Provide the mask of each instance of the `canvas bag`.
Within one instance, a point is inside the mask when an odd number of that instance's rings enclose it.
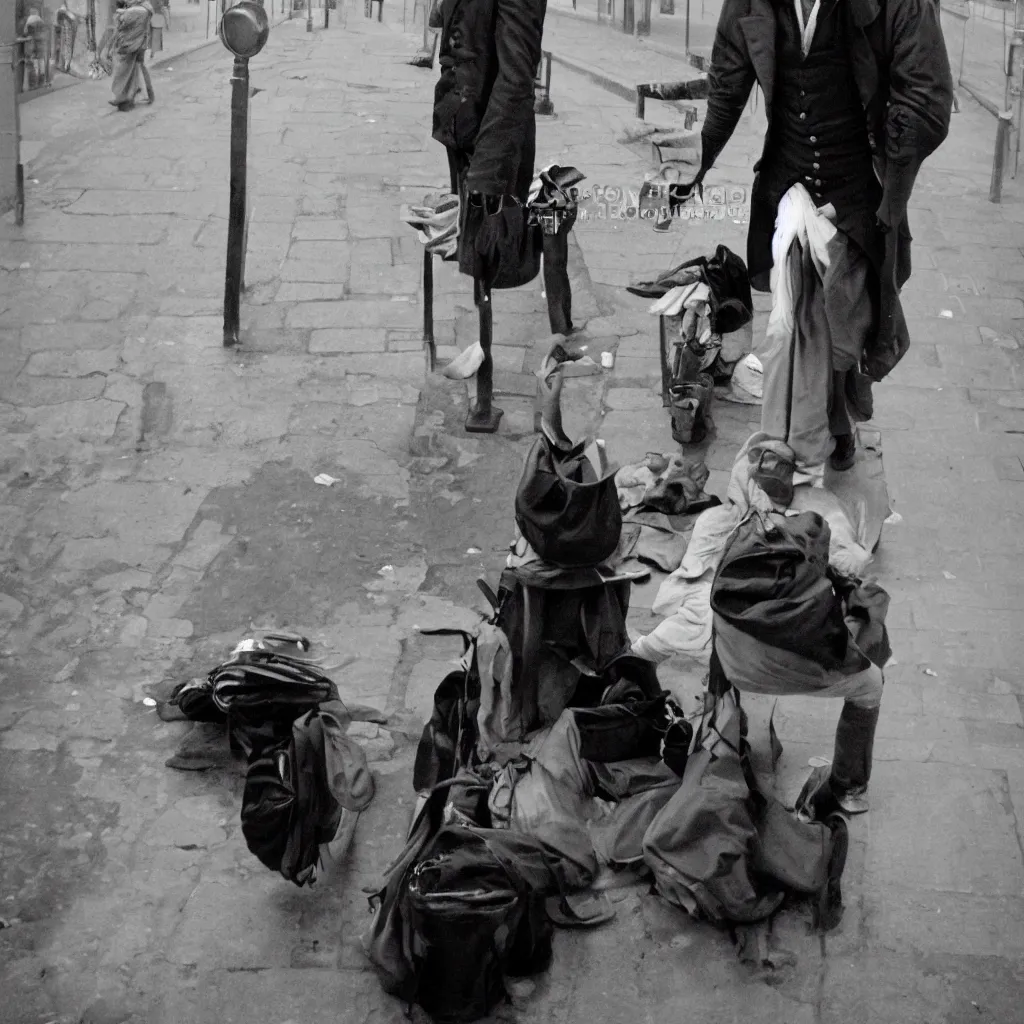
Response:
[[[321,844],[330,842],[336,834],[344,810],[360,812],[372,802],[375,786],[363,749],[344,733],[349,718],[343,704],[336,702],[304,714],[293,723],[290,733],[254,748],[247,770],[241,816],[242,833],[251,852],[266,866],[300,887],[315,882]]]
[[[522,691],[514,685],[514,660],[508,638],[498,626],[489,624],[479,627],[476,645],[481,692],[477,720],[478,737],[477,750],[481,761],[496,759],[502,762],[519,752],[516,748],[525,740],[531,726],[528,710],[524,704]]]
[[[777,910],[786,894],[779,888],[765,890],[751,875],[749,853],[757,832],[747,804],[750,790],[741,760],[741,710],[733,690],[719,701],[706,724],[702,724],[694,753],[690,756],[681,785],[651,823],[643,841],[644,860],[654,874],[657,892],[689,913],[719,924],[750,923],[765,919]]]
[[[597,566],[613,554],[618,546],[622,527],[622,517],[615,480],[616,468],[610,467],[599,477],[585,454],[589,442],[583,441],[566,451],[559,450],[543,433],[535,442],[527,457],[515,500],[516,521],[523,535],[540,558],[555,565],[568,568]]]
[[[361,941],[385,992],[412,1004],[422,996],[441,1020],[472,1020],[481,1006],[504,994],[497,989],[494,952],[505,953],[501,977],[506,969],[524,974],[546,969],[550,958],[550,936],[535,898],[564,886],[557,864],[538,842],[510,833],[443,825],[449,792],[458,777],[434,788],[412,826],[405,848],[385,871],[382,887],[370,898],[373,920]],[[491,887],[497,894],[480,901],[480,914],[471,919],[467,905],[441,897],[435,901],[421,891],[415,907],[410,897],[410,887],[419,865],[442,851],[441,833],[456,841],[447,848],[484,844],[506,871],[506,884]],[[444,931],[437,927],[438,916],[447,922],[449,936],[466,954],[465,935],[471,929],[488,955],[486,965],[462,955],[469,968],[458,971],[463,1010],[471,1002],[470,1013],[450,1015],[460,1005],[445,988],[449,978],[443,967],[427,968],[442,973],[424,983],[426,944],[430,937],[450,952]],[[533,894],[524,901],[519,897],[528,890]],[[508,935],[494,936],[503,927]]]
[[[462,220],[459,237],[459,255],[460,271],[472,277],[481,286],[487,289],[500,290],[521,287],[533,281],[540,272],[543,239],[541,229],[526,206],[514,196],[506,195],[500,196],[498,210],[489,210],[475,197],[462,194],[461,199]]]
[[[734,628],[766,644],[809,658],[827,669],[839,669],[846,663],[850,637],[844,619],[843,602],[833,585],[829,567],[830,529],[823,517],[812,511],[789,515],[753,510],[741,521],[730,537],[715,574],[710,601],[712,610]]]
[[[831,849],[830,831],[822,822],[801,823],[794,813],[758,788],[749,761],[745,722],[737,691],[731,687],[716,703],[707,721],[703,722],[679,788],[652,821],[643,840],[644,860],[654,873],[658,893],[689,913],[721,925],[753,923],[770,917],[779,907],[789,892],[814,893],[825,883]]]
[[[506,999],[505,975],[526,976],[547,969],[552,959],[552,926],[543,908],[543,900],[555,881],[542,848],[527,839],[481,829],[445,826],[430,845],[429,854],[414,867],[408,883],[407,904],[412,939],[411,948],[417,966],[418,982],[414,999],[439,1024],[459,1024],[480,1019]],[[524,842],[541,853],[540,877],[521,856]]]
[[[424,635],[460,636],[464,644],[461,667],[448,674],[436,689],[431,718],[424,728],[416,753],[413,774],[413,787],[418,792],[427,792],[454,776],[462,768],[468,768],[477,763],[478,718],[481,699],[481,684],[475,635],[459,629],[421,630]]]

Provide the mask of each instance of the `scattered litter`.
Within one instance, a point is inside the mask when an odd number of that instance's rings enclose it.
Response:
[[[953,312],[950,310],[940,310],[939,316],[943,318],[953,318]]]
[[[542,290],[541,295],[541,297],[546,298],[547,296],[546,290]]]
[[[314,479],[314,483],[323,486],[329,487],[336,483],[338,479],[323,473],[318,475]]]
[[[367,123],[376,123],[376,119],[368,119]]]
[[[933,677],[938,677],[938,673],[932,669],[926,668],[922,670],[926,676]]]
[[[150,707],[157,707],[157,702],[154,698],[150,697],[145,697],[142,701],[143,705]]]
[[[378,575],[382,575],[381,576],[393,574],[395,570],[393,565],[388,564],[384,566],[379,570]]]
[[[606,369],[613,369],[615,360],[614,353],[610,352],[602,352],[601,357],[601,366]]]
[[[831,760],[827,758],[819,756],[811,756],[808,761],[808,766],[814,768],[823,768],[831,766]]]
[[[33,184],[39,184],[39,179],[33,179],[35,178],[29,180]]]
[[[946,580],[956,580],[957,577],[953,574],[947,571],[943,571],[942,575],[943,575]]]
[[[473,555],[482,553],[482,549],[475,547],[469,547],[466,552],[467,555]]]
[[[68,681],[72,678],[79,663],[79,658],[76,657],[64,666],[54,677],[54,683],[63,683]]]
[[[897,512],[892,512],[883,522],[888,525],[897,525],[903,522],[903,517]]]
[[[24,270],[31,269],[31,264],[27,262],[24,262],[19,265],[19,269]]]
[[[751,353],[738,363],[734,370],[731,382],[731,394],[743,398],[747,396],[755,400],[761,400],[763,396],[763,366],[758,357]]]

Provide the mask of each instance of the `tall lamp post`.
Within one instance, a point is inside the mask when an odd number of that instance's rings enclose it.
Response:
[[[247,145],[250,108],[250,97],[248,61],[262,50],[269,36],[269,21],[260,0],[242,0],[226,11],[222,19],[219,32],[222,43],[234,56],[232,80],[230,163],[230,188],[224,310],[224,346],[235,346],[239,341],[241,292],[244,285],[244,273],[247,226]]]

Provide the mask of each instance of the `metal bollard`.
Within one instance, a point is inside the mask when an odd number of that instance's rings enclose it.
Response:
[[[989,200],[993,203],[1000,203],[1006,154],[1009,144],[1009,138],[1013,117],[1012,111],[1002,111],[998,117],[996,139],[991,178]]]
[[[240,297],[243,288],[247,229],[247,146],[250,100],[248,60],[263,49],[269,35],[269,20],[259,0],[241,0],[226,12],[221,20],[219,32],[222,43],[234,56],[232,80],[230,163],[230,190],[226,263],[223,343],[226,348],[238,344],[240,327]]]

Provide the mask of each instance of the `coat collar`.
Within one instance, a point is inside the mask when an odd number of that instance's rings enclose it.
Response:
[[[751,0],[749,15],[738,20],[758,82],[764,94],[766,111],[771,111],[775,71],[775,54],[776,12],[771,0]]]
[[[750,14],[738,20],[758,82],[764,94],[766,111],[771,111],[774,88],[775,69],[776,3],[793,2],[786,0],[750,0]],[[854,32],[850,42],[855,73],[863,104],[867,107],[877,91],[878,72],[863,30],[877,18],[880,10],[879,0],[838,0],[842,4],[846,5]]]

